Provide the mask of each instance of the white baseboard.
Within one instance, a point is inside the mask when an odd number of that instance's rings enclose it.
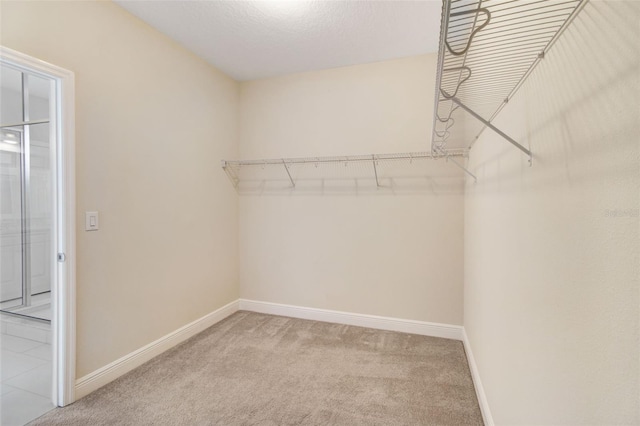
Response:
[[[168,334],[145,346],[124,356],[101,368],[80,378],[76,381],[75,392],[76,401],[139,366],[149,360],[213,325],[239,310],[239,301],[236,300]]]
[[[463,342],[476,393],[479,404],[482,414],[485,426],[494,426],[494,423],[488,403],[481,381],[479,373],[470,345],[465,329],[462,329]]]
[[[105,385],[198,333],[215,324],[239,310],[243,310],[283,316],[364,327],[458,340],[463,342],[478,399],[485,425],[494,426],[493,421],[472,352],[464,328],[460,326],[345,312],[258,301],[239,299],[224,306],[174,331],[139,349],[130,353],[99,369],[82,377],[76,381],[75,392],[76,400],[83,397]]]
[[[445,338],[457,340],[462,340],[462,327],[460,326],[411,320],[352,313],[322,309],[304,307],[243,299],[240,299],[240,310],[305,319],[364,327],[391,331],[395,331],[428,336]]]

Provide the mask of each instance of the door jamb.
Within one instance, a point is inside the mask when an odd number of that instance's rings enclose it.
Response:
[[[75,401],[76,336],[76,318],[75,215],[75,78],[72,72],[0,45],[0,62],[30,73],[39,74],[55,81],[54,97],[56,112],[52,130],[55,134],[56,144],[55,161],[53,165],[56,180],[55,195],[53,245],[55,252],[53,263],[54,278],[51,289],[53,314],[52,318],[53,380],[52,402],[58,406],[65,406]]]

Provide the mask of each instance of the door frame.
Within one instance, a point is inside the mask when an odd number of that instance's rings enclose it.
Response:
[[[52,313],[53,386],[52,401],[56,406],[65,406],[75,401],[76,334],[76,295],[75,182],[75,76],[72,72],[0,45],[0,62],[20,70],[52,79],[55,83],[51,98],[56,109],[55,120],[49,124],[55,143],[55,159],[52,163],[53,173],[56,183],[53,187],[55,204],[53,217],[54,229],[52,236],[52,276],[51,297]]]

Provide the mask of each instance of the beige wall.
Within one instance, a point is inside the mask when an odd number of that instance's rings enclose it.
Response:
[[[237,118],[238,84],[111,2],[3,2],[0,41],[3,45],[73,71],[76,77],[77,221],[77,373],[80,377],[238,298],[237,261],[237,197],[219,167],[219,160],[237,155]],[[83,230],[85,210],[99,210],[101,230],[88,233]]]
[[[499,424],[638,423],[640,227],[639,108],[638,2],[590,3],[496,121],[503,130],[532,147],[535,167],[529,168],[521,153],[487,130],[472,151],[471,168],[478,176],[478,184],[467,183],[464,199],[461,172],[448,162],[433,162],[422,185],[374,190],[345,186],[339,191],[252,193],[237,197],[218,165],[220,159],[336,155],[427,150],[430,138],[435,55],[288,76],[238,84],[116,6],[106,2],[1,2],[1,44],[76,72],[78,260],[78,376],[82,376],[239,297],[297,305],[462,325],[464,280],[464,322],[495,421]],[[92,234],[82,231],[85,210],[100,210],[101,230]]]
[[[278,303],[452,324],[462,324],[463,240],[463,204],[461,172],[453,164],[442,161],[427,164],[423,186],[373,189],[345,185],[338,194],[328,190],[310,194],[305,191],[241,194],[239,204],[240,231],[239,240],[241,297]],[[424,151],[429,149],[436,55],[396,60],[241,83],[240,132],[240,158],[270,158]]]
[[[490,131],[486,131],[471,151],[471,170],[478,175],[478,183],[466,185],[465,234],[465,298],[464,323],[496,424],[638,424],[640,420],[639,376],[640,180],[640,75],[638,43],[640,36],[640,2],[590,2],[496,120],[496,126],[531,148],[535,156],[532,169],[521,153]]]

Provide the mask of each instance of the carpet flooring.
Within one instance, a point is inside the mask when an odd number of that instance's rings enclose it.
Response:
[[[458,341],[240,311],[73,404],[56,409],[33,421],[31,425],[351,425],[482,425],[482,419],[462,344]]]

